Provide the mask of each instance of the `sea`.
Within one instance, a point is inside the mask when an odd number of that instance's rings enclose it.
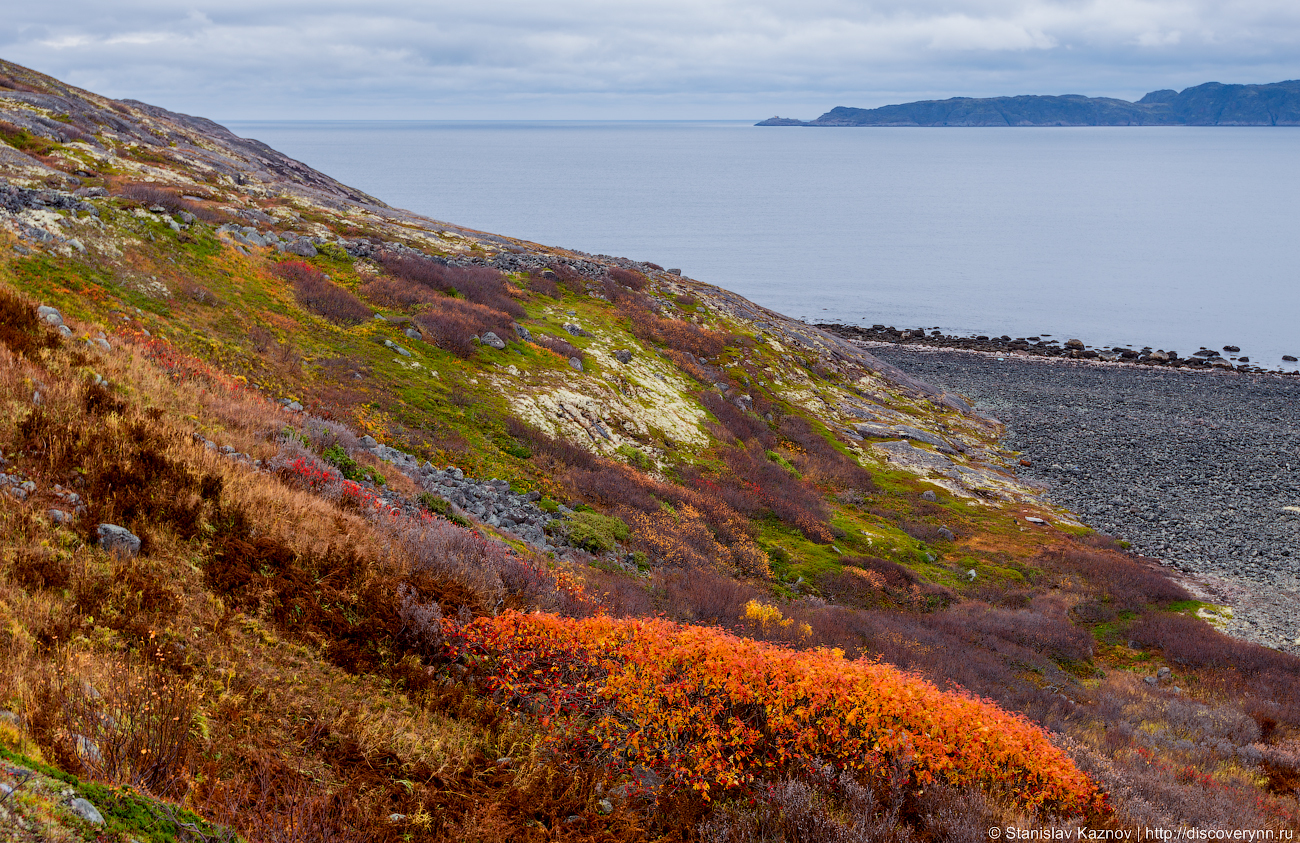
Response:
[[[1300,129],[1263,127],[857,128],[756,127],[747,122],[228,121],[232,132],[259,140],[395,207],[467,227],[566,248],[653,262],[736,292],[789,316],[812,321],[940,330],[949,335],[1078,338],[1091,345],[1160,348],[1181,354],[1233,345],[1262,368],[1297,371],[1282,355],[1300,356]]]

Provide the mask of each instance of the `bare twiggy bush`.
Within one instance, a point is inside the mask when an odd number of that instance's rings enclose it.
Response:
[[[321,792],[320,788],[277,762],[261,761],[250,774],[217,785],[208,796],[206,808],[222,823],[238,830],[249,843],[364,843],[377,836],[363,827],[369,818],[360,814],[350,795]]]
[[[51,698],[61,699],[64,721],[62,738],[68,751],[93,778],[119,785],[128,784],[162,796],[176,797],[184,791],[191,749],[189,737],[199,697],[186,682],[143,661],[139,656],[128,653],[111,671],[98,671],[95,686],[74,671],[64,673],[60,687],[52,690]]]

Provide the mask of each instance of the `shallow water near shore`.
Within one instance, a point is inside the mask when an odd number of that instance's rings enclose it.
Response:
[[[1092,345],[1148,346],[1188,353],[1235,344],[1255,365],[1296,371],[1281,355],[1300,355],[1300,166],[1300,130],[1210,127],[867,129],[760,128],[733,122],[226,122],[237,134],[257,138],[389,203],[453,223],[548,244],[657,262],[800,319],[943,329],[947,334],[1078,337]]]

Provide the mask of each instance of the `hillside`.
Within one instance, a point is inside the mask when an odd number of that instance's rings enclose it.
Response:
[[[1110,98],[1075,95],[1052,96],[1034,95],[986,98],[957,97],[944,100],[916,102],[865,109],[839,106],[808,122],[776,117],[756,124],[760,126],[1160,126],[1181,125],[1208,126],[1300,126],[1300,80],[1258,85],[1207,83],[1178,92],[1170,90],[1153,91],[1136,102]]]
[[[1300,821],[1300,659],[1221,635],[1213,624],[1227,610],[1194,600],[1156,564],[1089,530],[1016,475],[1021,459],[999,445],[1000,422],[836,337],[649,262],[580,253],[475,231],[398,210],[208,121],[82,91],[13,64],[0,63],[0,650],[0,840],[979,841],[991,826],[1296,828]]]

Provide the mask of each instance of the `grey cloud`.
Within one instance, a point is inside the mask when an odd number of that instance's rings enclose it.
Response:
[[[861,3],[842,0],[670,0],[621,4],[585,0],[385,3],[365,6],[341,2],[230,2],[183,5],[158,2],[93,3],[71,0],[48,10],[32,3],[8,12],[0,28],[0,55],[89,88],[214,117],[510,118],[515,117],[755,117],[780,111],[808,118],[837,103],[867,106],[932,96],[1067,92],[1131,96],[1159,87],[1179,88],[1206,81],[1275,81],[1300,75],[1300,4],[1270,0],[1245,0],[1230,4],[1184,0],[876,0]]]

